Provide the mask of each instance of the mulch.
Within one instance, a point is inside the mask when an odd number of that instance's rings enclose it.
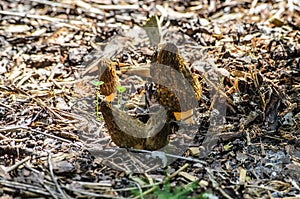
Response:
[[[210,198],[300,198],[300,143],[299,138],[300,102],[300,4],[296,1],[138,1],[134,0],[64,1],[31,0],[27,1],[16,1],[2,0],[0,7],[0,193],[1,198],[155,198],[155,188],[165,189],[164,184],[169,183],[171,190],[194,182],[198,185],[189,192],[189,197],[200,198],[200,194],[207,193]],[[196,112],[198,127],[192,134],[181,129],[171,135],[172,141],[186,145],[182,153],[161,155],[150,151],[132,150],[131,154],[142,153],[141,157],[132,157],[127,149],[118,148],[111,141],[103,120],[96,117],[95,87],[91,82],[97,79],[97,68],[91,63],[105,54],[118,64],[118,74],[121,78],[121,84],[129,90],[141,88],[145,79],[145,65],[149,63],[155,47],[133,33],[141,31],[148,18],[156,14],[160,20],[162,33],[170,41],[181,42],[180,50],[194,73],[198,75],[203,87],[202,99]],[[164,162],[166,156],[175,160],[164,167],[156,167],[154,162],[138,162],[139,158],[154,158]],[[147,168],[137,173],[132,166]]]

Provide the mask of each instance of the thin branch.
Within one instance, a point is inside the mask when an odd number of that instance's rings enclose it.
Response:
[[[18,189],[28,191],[39,195],[50,196],[50,194],[41,189],[43,188],[41,187],[34,186],[32,185],[26,184],[23,182],[21,183],[7,180],[1,179],[0,180],[0,185],[3,187],[9,187],[13,189],[14,190]]]
[[[37,15],[25,13],[16,12],[6,11],[0,10],[0,14],[5,15],[15,16],[25,18],[30,18],[43,20],[50,21],[54,23],[60,23],[64,24],[64,26],[72,28],[79,30],[81,29],[75,26],[73,26],[70,24],[77,25],[83,25],[92,26],[92,23],[87,22],[83,21],[75,20],[69,20],[57,18],[46,16],[41,15]]]
[[[200,163],[205,165],[208,164],[204,161],[197,159],[193,158],[189,158],[176,155],[166,153],[162,152],[163,153],[168,157],[180,159],[192,162]],[[132,149],[128,149],[129,151],[138,152],[146,153],[150,153],[150,154],[154,152],[152,151],[144,150],[140,149],[136,149],[130,148]]]
[[[57,189],[63,197],[63,198],[67,199],[69,198],[61,188],[58,182],[57,183],[57,179],[55,175],[54,176],[53,168],[51,160],[51,154],[49,151],[48,158],[48,163],[50,174],[51,177]]]
[[[6,172],[10,172],[14,170],[27,161],[30,160],[31,157],[29,156],[20,161],[11,166],[6,169]]]
[[[73,145],[73,146],[80,147],[78,144],[74,143],[71,141],[54,135],[47,133],[34,129],[31,128],[27,126],[21,125],[10,125],[12,126],[7,126],[3,128],[0,128],[0,132],[13,131],[13,130],[24,129],[37,133],[41,134],[45,136],[59,140],[63,142],[66,142]]]

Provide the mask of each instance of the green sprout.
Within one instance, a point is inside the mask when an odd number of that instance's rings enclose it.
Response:
[[[103,84],[105,83],[102,81],[98,81],[94,80],[91,82],[94,86],[99,87]]]
[[[101,121],[104,119],[100,116],[99,111],[99,92],[96,92],[96,117],[97,121]],[[103,81],[99,81],[93,80],[91,83],[95,86],[99,88],[100,88],[101,85],[105,83]]]
[[[118,94],[118,105],[120,108],[121,105],[121,101],[120,103],[122,94],[123,93],[126,91],[126,87],[120,86],[122,85],[117,85],[116,90],[117,88]]]
[[[117,87],[117,91],[121,93],[125,92],[126,91],[126,87],[125,87],[118,85]]]

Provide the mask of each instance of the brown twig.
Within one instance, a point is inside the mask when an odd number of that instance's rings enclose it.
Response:
[[[57,189],[61,195],[64,199],[68,199],[69,198],[66,194],[61,188],[58,182],[57,183],[57,179],[55,175],[54,176],[53,168],[51,160],[51,154],[49,151],[48,156],[48,163],[51,179],[52,177],[52,180],[54,183]]]
[[[7,126],[3,128],[0,128],[0,132],[4,132],[9,131],[20,129],[24,129],[37,133],[41,134],[45,136],[53,138],[59,140],[63,142],[66,142],[73,145],[73,146],[80,147],[78,144],[74,143],[71,141],[54,135],[47,133],[45,133],[41,131],[34,129],[31,128],[23,125],[13,125],[11,126]]]
[[[14,170],[27,161],[32,157],[27,156],[29,157],[27,157],[20,161],[11,166],[6,169],[6,172],[9,172]]]
[[[41,189],[41,187],[34,186],[32,185],[26,184],[23,182],[21,183],[7,180],[3,179],[0,179],[0,185],[3,187],[8,187],[13,188],[13,190],[19,189],[22,190],[30,192],[36,194],[40,196],[41,195],[49,197],[50,195],[49,193]],[[15,194],[15,191],[14,192]]]
[[[222,194],[225,198],[230,199],[234,199],[230,196],[220,187],[218,182],[216,181],[214,176],[210,168],[206,168],[207,173],[208,172],[210,180],[211,180],[214,188]]]
[[[208,80],[210,79],[206,76],[208,75],[204,75],[202,76],[205,81],[206,81],[217,91],[224,97],[226,98],[228,102],[232,105],[234,105],[233,101],[226,95],[226,93],[218,89],[218,85],[217,87],[212,81]]]
[[[28,17],[27,18],[39,19],[49,21],[56,23],[60,23],[67,27],[72,28],[78,30],[80,30],[81,29],[75,26],[74,25],[83,25],[92,26],[92,23],[80,21],[78,20],[69,20],[57,18],[46,16],[41,15],[37,15],[25,13],[16,12],[6,11],[0,10],[0,14],[5,15],[15,16],[24,18]],[[73,25],[70,24],[75,24]]]
[[[193,162],[198,163],[200,163],[205,165],[208,164],[204,161],[197,159],[193,158],[189,158],[176,155],[165,153],[163,154],[166,156],[172,158],[180,159]],[[127,150],[135,152],[149,153],[153,153],[153,151],[138,149],[134,149],[132,148]]]

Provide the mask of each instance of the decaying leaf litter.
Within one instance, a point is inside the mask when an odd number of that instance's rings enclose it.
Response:
[[[0,139],[0,184],[2,197],[103,197],[147,198],[153,191],[153,185],[158,184],[162,189],[168,180],[171,187],[187,185],[195,180],[199,185],[189,194],[195,196],[205,192],[221,198],[285,198],[299,196],[299,157],[299,48],[299,14],[300,6],[298,1],[266,2],[262,1],[232,1],[228,2],[212,1],[158,2],[112,1],[65,1],[59,2],[30,0],[32,1],[2,1],[0,13],[1,50],[0,79]],[[183,33],[196,41],[204,50],[204,56],[198,60],[189,59],[187,52],[181,52],[192,66],[195,73],[200,75],[203,86],[202,102],[198,108],[200,125],[192,144],[185,153],[167,168],[154,170],[143,174],[132,174],[107,167],[100,158],[95,159],[92,155],[102,148],[113,147],[103,121],[97,121],[95,117],[95,89],[91,83],[93,68],[88,71],[86,63],[90,59],[90,55],[99,56],[107,43],[115,35],[121,35],[136,27],[142,27],[148,18],[153,15],[158,15],[163,30],[173,30]],[[203,69],[213,64],[217,68],[215,72],[223,74],[221,91],[217,92],[226,103],[226,122],[220,126],[220,133],[215,135],[209,129],[213,97],[210,91],[219,89],[221,84],[213,84]],[[112,56],[120,66],[119,74],[129,66],[137,66],[136,70],[149,60],[155,49],[148,46],[137,46],[131,45],[135,48],[129,47]],[[216,138],[211,153],[205,158],[199,158],[203,143],[210,143],[211,139],[206,138]],[[121,41],[116,44],[130,44],[131,39]],[[89,143],[89,150],[85,150],[85,143]],[[133,78],[133,85],[138,82]]]

